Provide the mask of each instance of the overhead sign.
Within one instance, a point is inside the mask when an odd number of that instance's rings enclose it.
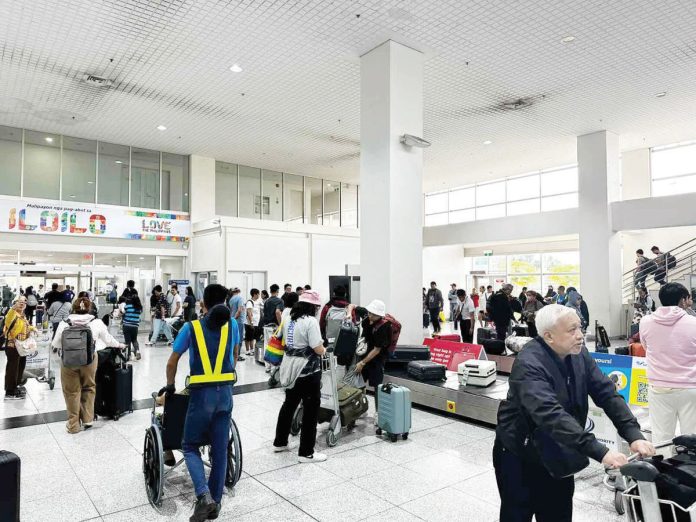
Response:
[[[170,286],[173,284],[177,284],[177,286],[188,286],[191,282],[187,279],[169,279],[168,282],[168,286]]]
[[[114,238],[127,239],[178,242],[188,242],[191,234],[191,223],[187,214],[169,212],[145,211],[114,207],[101,207],[93,205],[67,205],[59,203],[50,203],[27,200],[0,200],[0,232],[53,235],[76,237]]]

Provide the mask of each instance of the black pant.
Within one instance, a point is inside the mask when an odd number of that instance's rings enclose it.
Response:
[[[459,319],[459,325],[461,338],[463,343],[473,343],[473,335],[470,331],[472,325],[470,319]]]
[[[510,322],[510,320],[508,319],[504,321],[494,321],[495,326],[497,335],[497,339],[501,340],[505,340]]]
[[[133,353],[136,354],[139,352],[139,344],[137,339],[139,326],[135,325],[129,325],[125,324],[121,327],[123,328],[124,340],[126,346],[129,351],[132,344]]]
[[[33,320],[35,311],[36,310],[36,306],[28,306],[27,304],[25,311],[25,315],[30,325],[33,324]]]
[[[501,499],[500,522],[531,522],[533,514],[538,522],[572,522],[574,483],[574,478],[553,479],[542,465],[525,462],[517,456],[504,448],[497,440],[493,452],[493,460],[498,488]]]
[[[431,322],[434,329],[434,332],[437,333],[441,330],[439,317],[440,309],[438,308],[429,308]]]
[[[7,360],[5,378],[5,392],[8,394],[14,394],[23,377],[24,370],[26,365],[26,357],[20,355],[14,346],[7,346],[5,353],[6,353]]]
[[[293,417],[298,406],[302,401],[303,409],[302,426],[298,456],[308,457],[314,455],[314,447],[316,439],[318,416],[320,404],[321,372],[316,372],[310,375],[298,378],[291,389],[286,390],[286,397],[278,416],[274,446],[278,447],[287,446]]]
[[[535,337],[539,334],[537,330],[534,322],[527,322],[528,332],[530,337]]]

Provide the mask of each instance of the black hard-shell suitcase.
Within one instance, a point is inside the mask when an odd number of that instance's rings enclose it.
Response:
[[[527,325],[516,325],[512,327],[512,332],[521,337],[529,337],[529,330]]]
[[[477,331],[477,341],[480,345],[482,340],[495,338],[497,334],[496,333],[495,331],[490,329],[491,328],[478,328]]]
[[[430,361],[430,351],[427,346],[419,345],[398,345],[387,360],[386,365],[388,367],[403,367],[411,361]]]
[[[14,453],[7,451],[0,451],[0,483],[3,487],[0,487],[0,520],[10,522],[19,522],[20,518],[20,492],[21,462],[19,457]]]
[[[487,354],[496,355],[504,355],[506,350],[504,341],[496,339],[485,339],[478,342],[481,344]]]
[[[125,364],[125,358],[119,349],[108,348],[98,351],[98,363],[96,381],[95,413],[100,416],[110,417],[117,421],[125,413],[133,411],[132,404],[132,383],[133,373],[131,364]]]
[[[442,381],[446,380],[446,367],[443,365],[429,361],[412,361],[408,363],[407,370],[408,374],[419,381]]]

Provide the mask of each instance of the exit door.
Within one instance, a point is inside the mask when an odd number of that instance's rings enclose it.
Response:
[[[266,288],[266,272],[256,271],[228,271],[228,282],[229,288],[240,287],[242,297],[246,300],[250,297],[250,292],[253,287],[260,291]]]

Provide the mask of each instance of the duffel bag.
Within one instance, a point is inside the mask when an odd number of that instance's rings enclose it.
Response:
[[[483,346],[486,353],[493,355],[505,355],[505,341],[500,340],[496,339],[484,339],[478,342]]]
[[[528,342],[532,340],[532,337],[518,336],[514,334],[505,339],[504,343],[505,347],[509,349],[515,353],[519,353]]]
[[[341,419],[341,425],[346,426],[354,422],[368,410],[368,401],[366,396],[364,390],[344,384],[338,386],[338,396],[339,408]]]

